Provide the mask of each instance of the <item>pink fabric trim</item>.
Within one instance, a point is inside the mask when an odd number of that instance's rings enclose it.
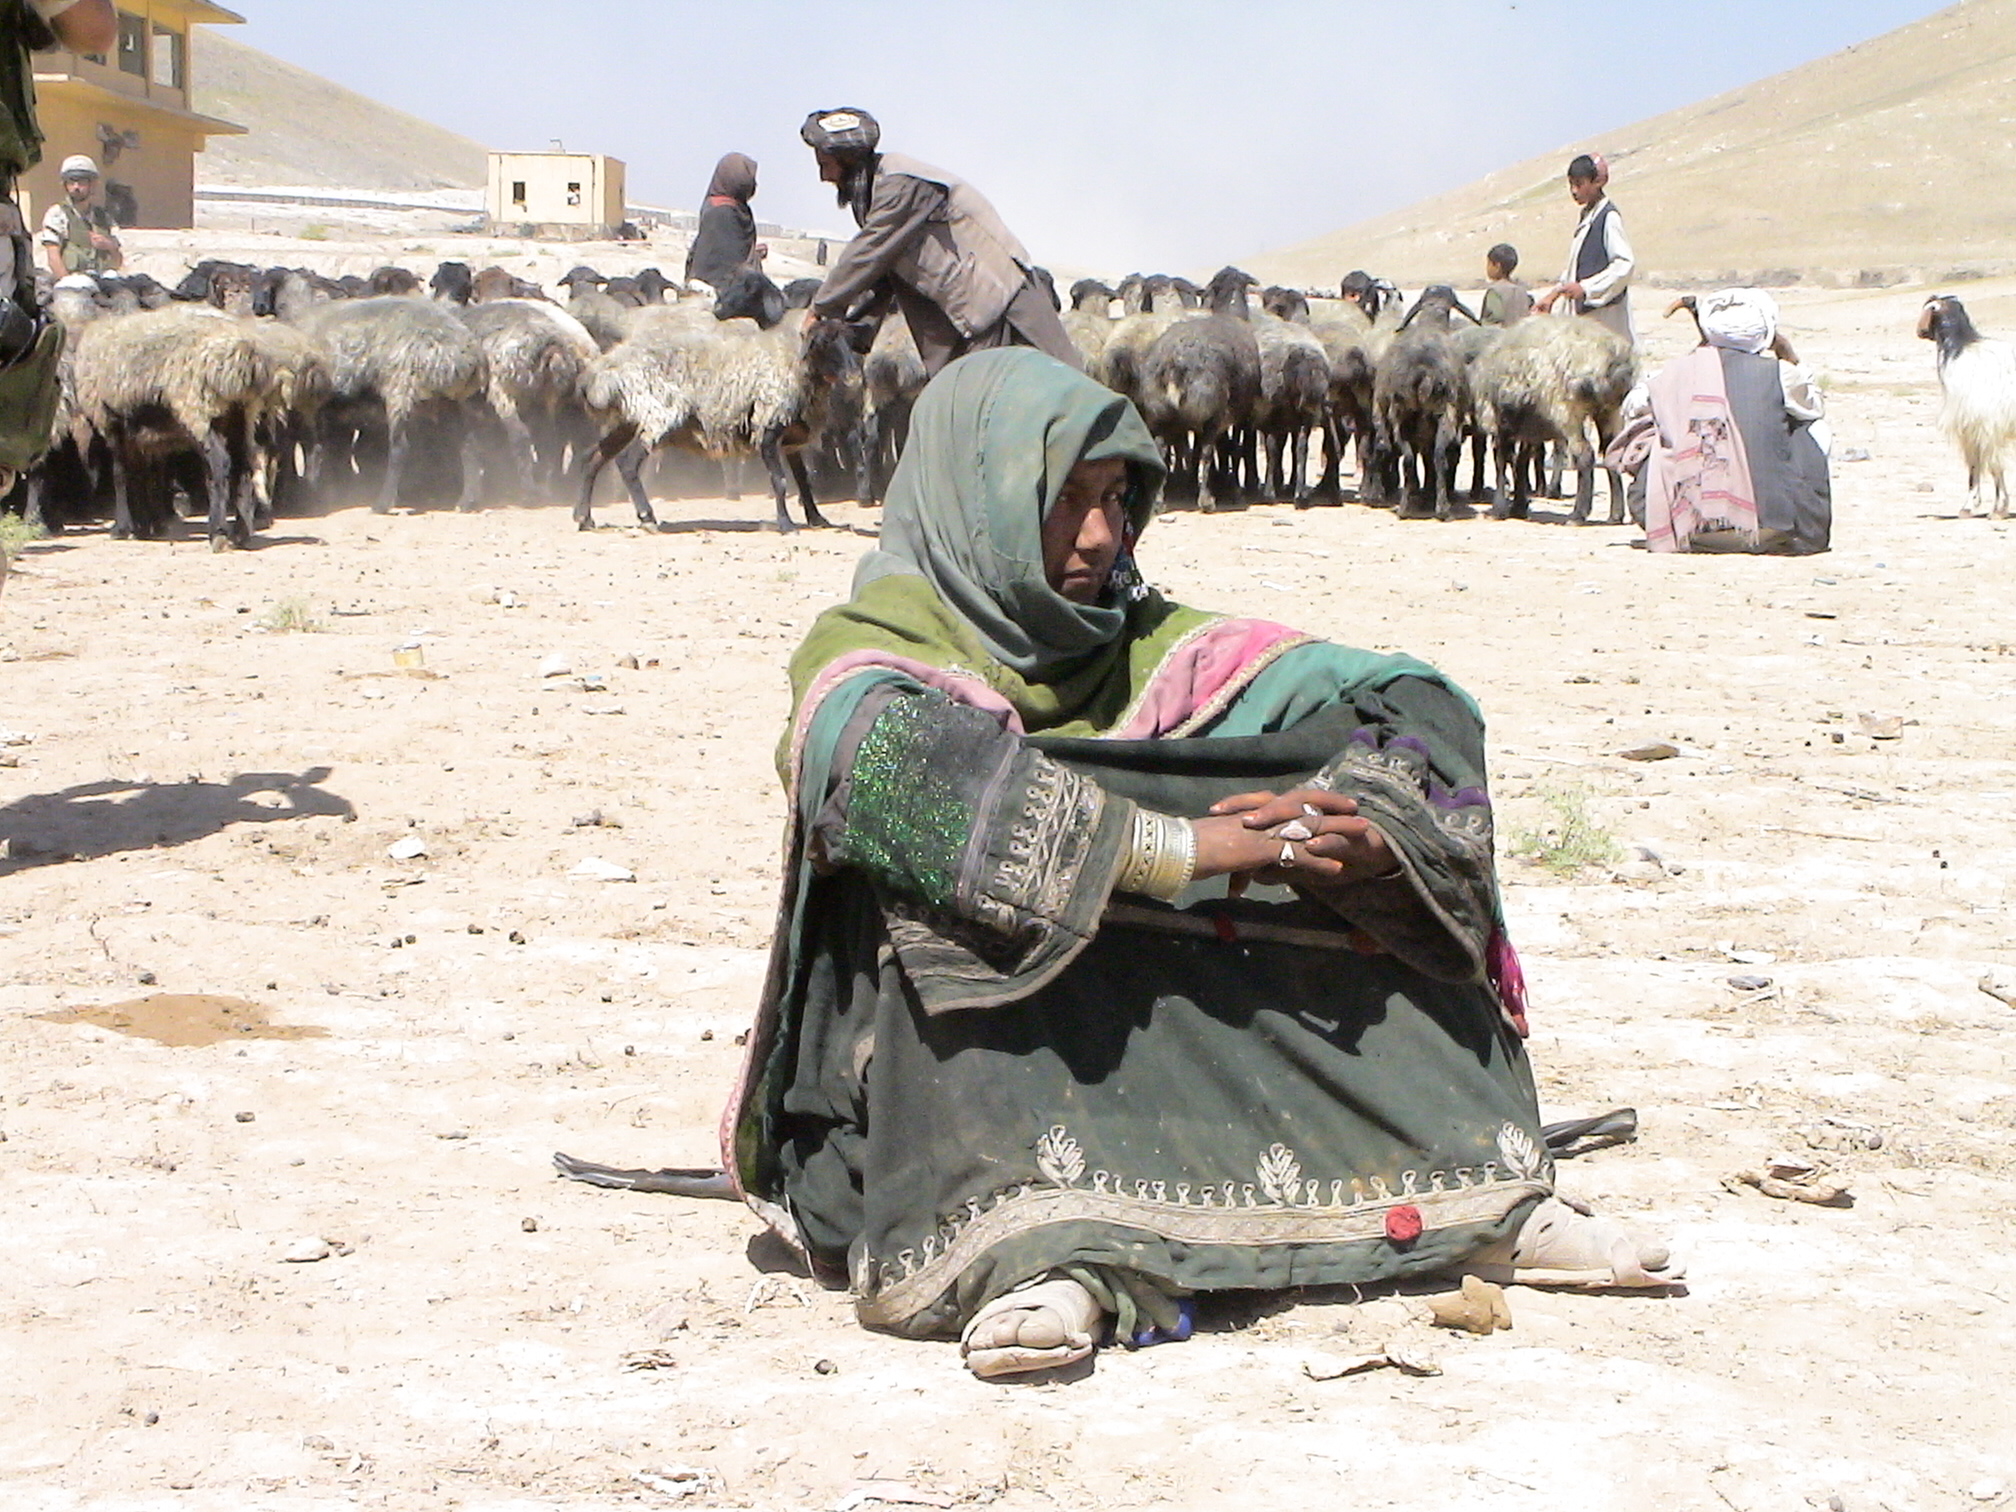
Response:
[[[1760,524],[1746,451],[1728,399],[1718,350],[1702,346],[1664,366],[1648,384],[1660,436],[1648,459],[1645,524],[1648,549],[1658,552],[1687,552],[1696,533],[1728,530],[1746,534],[1754,545]]]
[[[1259,620],[1234,618],[1212,622],[1177,643],[1151,676],[1144,691],[1108,738],[1123,740],[1153,739],[1164,736],[1184,725],[1191,717],[1272,663],[1271,653],[1287,648],[1284,642],[1305,642],[1309,637],[1285,625]]]
[[[1495,930],[1488,944],[1486,965],[1487,975],[1498,995],[1504,1010],[1522,1039],[1529,1034],[1527,1015],[1528,1008],[1523,970],[1517,952],[1501,927]]]

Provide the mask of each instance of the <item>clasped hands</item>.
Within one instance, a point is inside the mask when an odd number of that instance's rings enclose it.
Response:
[[[1235,795],[1213,805],[1208,816],[1192,821],[1197,843],[1195,878],[1230,875],[1232,895],[1237,896],[1249,881],[1324,890],[1397,873],[1400,859],[1370,820],[1359,817],[1356,800],[1325,789],[1304,788],[1279,795],[1265,790]]]

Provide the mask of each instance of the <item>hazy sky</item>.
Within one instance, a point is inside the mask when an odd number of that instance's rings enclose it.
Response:
[[[1039,260],[1119,274],[1136,268],[1204,269],[1341,228],[1551,148],[1748,83],[1934,12],[1928,0],[1688,0],[1687,4],[1629,0],[1220,0],[846,0],[820,5],[777,0],[348,0],[228,0],[249,17],[237,38],[495,148],[606,151],[628,162],[632,201],[693,209],[721,152],[747,151],[761,164],[758,216],[795,227],[848,228],[796,133],[810,109],[859,104],[882,120],[886,145],[960,174],[985,192]]]

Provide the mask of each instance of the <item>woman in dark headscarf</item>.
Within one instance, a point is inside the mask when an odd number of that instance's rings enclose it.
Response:
[[[685,278],[689,281],[698,279],[719,290],[736,275],[760,262],[763,249],[758,246],[755,221],[749,202],[757,190],[757,165],[753,159],[741,153],[728,153],[719,160],[709,184],[685,265]]]
[[[862,560],[852,601],[821,615],[791,664],[795,713],[779,758],[794,812],[777,947],[742,1082],[723,1124],[726,1164],[749,1203],[828,1278],[849,1277],[863,1322],[913,1336],[960,1335],[975,1373],[1010,1376],[1082,1359],[1106,1328],[1128,1344],[1187,1335],[1194,1292],[1375,1281],[1471,1268],[1508,1278],[1650,1287],[1677,1279],[1664,1256],[1556,1199],[1525,1057],[1517,966],[1500,927],[1479,713],[1466,695],[1425,663],[1326,644],[1277,624],[1188,610],[1141,585],[1130,558],[1164,474],[1154,442],[1129,403],[1045,354],[1000,348],[955,361],[924,392],[889,493],[880,548]]]

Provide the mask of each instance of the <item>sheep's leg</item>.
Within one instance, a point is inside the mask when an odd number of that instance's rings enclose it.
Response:
[[[1298,507],[1306,507],[1309,497],[1306,486],[1308,457],[1312,432],[1309,426],[1297,426],[1289,440],[1289,493],[1291,501]]]
[[[204,433],[201,449],[205,468],[208,500],[207,529],[210,550],[220,552],[242,543],[236,538],[229,521],[233,484],[230,447],[224,435],[212,427]]]
[[[1343,443],[1342,427],[1334,416],[1326,414],[1322,422],[1323,452],[1323,470],[1311,491],[1309,502],[1341,502],[1341,470]]]
[[[1471,426],[1469,430],[1472,449],[1472,477],[1469,496],[1472,501],[1482,500],[1486,495],[1486,460],[1487,438],[1483,427]],[[1459,466],[1460,462],[1460,443],[1459,439]]]
[[[1582,525],[1590,523],[1589,517],[1593,503],[1594,481],[1594,456],[1584,437],[1577,437],[1571,445],[1571,454],[1577,477],[1575,498],[1569,519],[1571,524]]]
[[[578,530],[593,530],[592,501],[596,484],[602,471],[611,460],[626,452],[637,439],[637,426],[624,421],[602,437],[584,459],[580,494],[574,513],[574,521]],[[641,479],[632,483],[633,500],[638,506],[640,524],[651,525],[656,523],[642,490]],[[631,482],[631,474],[624,472],[625,482]]]
[[[1285,502],[1289,496],[1286,480],[1286,457],[1287,437],[1278,430],[1271,430],[1264,435],[1266,459],[1262,489],[1263,500],[1270,502]]]
[[[484,455],[482,443],[481,411],[473,401],[458,408],[455,415],[460,427],[460,445],[462,485],[456,508],[461,512],[473,512],[481,507],[484,480]],[[515,421],[518,433],[525,436],[525,452],[529,454],[529,434],[515,416],[506,425],[507,433]],[[513,435],[514,446],[519,438]]]
[[[130,461],[126,448],[123,428],[114,423],[105,433],[110,458],[114,500],[114,516],[111,535],[114,540],[128,540],[134,538],[135,530],[131,507],[132,483]]]
[[[1435,519],[1446,522],[1453,519],[1454,499],[1457,474],[1460,468],[1462,445],[1461,425],[1451,416],[1445,413],[1437,418],[1432,456],[1434,507]]]
[[[759,445],[760,455],[768,471],[776,510],[776,527],[780,533],[792,533],[797,527],[790,517],[787,506],[787,498],[789,481],[783,455],[780,437],[775,432],[764,435]]]
[[[1217,510],[1218,457],[1217,452],[1219,434],[1215,431],[1193,433],[1191,439],[1195,454],[1197,485],[1197,502],[1200,512],[1211,513]]]
[[[1616,525],[1626,524],[1628,516],[1625,485],[1622,474],[1618,469],[1605,466],[1603,470],[1608,480],[1610,495],[1610,511],[1608,524]]]
[[[787,462],[798,487],[801,505],[807,527],[830,528],[832,522],[819,511],[805,460],[805,448],[798,448],[785,451]]]
[[[394,416],[388,414],[387,450],[384,475],[378,500],[373,504],[373,512],[387,515],[396,507],[409,444],[409,416]]]
[[[723,483],[723,499],[730,501],[740,501],[742,494],[743,458],[736,453],[722,456],[720,461]]]

